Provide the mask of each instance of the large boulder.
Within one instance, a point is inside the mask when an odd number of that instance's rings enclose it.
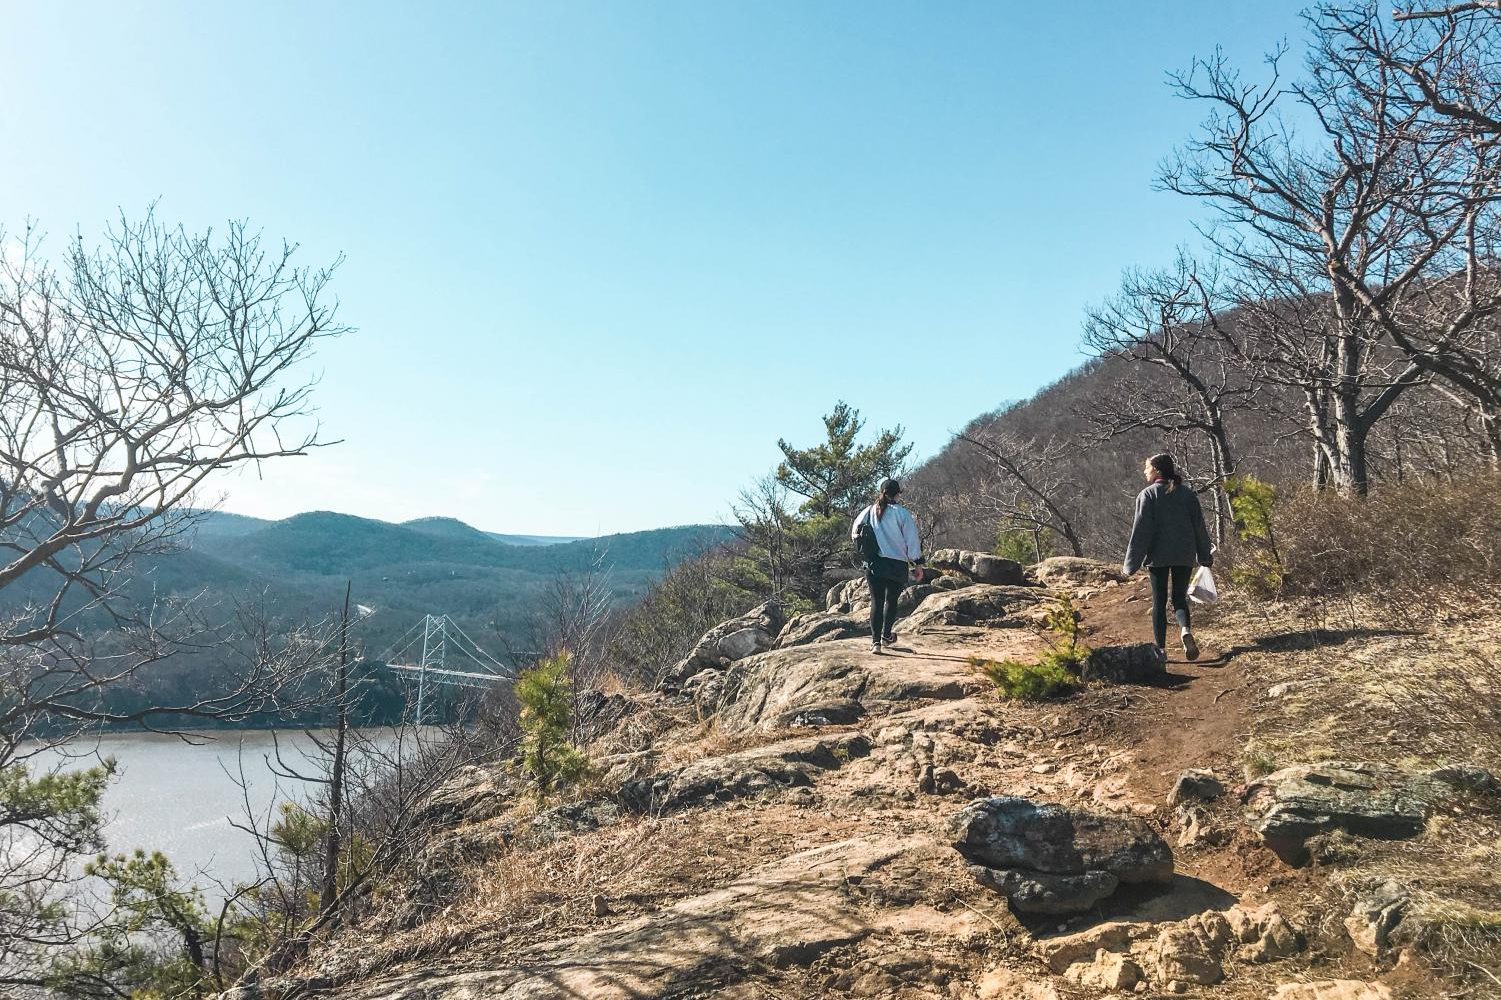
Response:
[[[1115,683],[1148,684],[1159,682],[1166,677],[1166,662],[1158,653],[1156,645],[1150,642],[1120,646],[1110,646],[1091,649],[1081,671],[1081,680],[1101,680]]]
[[[955,549],[941,549],[932,553],[928,560],[930,566],[946,572],[960,574],[978,583],[1021,586],[1027,583],[1024,570],[1020,563],[997,556],[975,551]]]
[[[954,845],[971,864],[971,873],[983,883],[1007,896],[1013,910],[1020,912],[1063,914],[1082,912],[1115,891],[1120,884],[1170,883],[1174,865],[1171,848],[1143,821],[1136,817],[1094,814],[1055,804],[1041,804],[1021,797],[1001,796],[972,801],[951,820],[949,829]]]
[[[719,725],[727,732],[775,729],[791,725],[843,724],[859,716],[884,714],[909,709],[926,701],[956,700],[965,696],[969,687],[979,685],[967,664],[955,657],[881,656],[869,653],[865,641],[819,642],[778,649],[740,661],[724,672],[722,693],[716,712]]]
[[[835,641],[870,634],[870,624],[867,607],[863,615],[858,617],[836,611],[812,612],[794,616],[781,631],[776,640],[774,647],[780,649],[814,643]]]
[[[926,598],[897,628],[899,632],[913,634],[935,626],[1024,626],[1032,622],[1022,615],[1047,599],[1047,595],[1038,589],[1016,586],[974,585],[957,590],[937,593]]]
[[[1027,568],[1026,575],[1029,581],[1051,588],[1099,587],[1126,579],[1118,567],[1098,560],[1068,556],[1055,556]]]
[[[785,609],[778,601],[768,601],[742,616],[720,624],[705,634],[686,657],[664,675],[659,686],[674,691],[685,681],[707,669],[721,669],[737,661],[772,648],[786,621]]]
[[[1247,822],[1273,851],[1292,865],[1307,861],[1306,840],[1317,834],[1336,829],[1358,836],[1382,839],[1405,839],[1421,833],[1434,809],[1463,794],[1495,786],[1493,777],[1477,768],[1448,768],[1426,772],[1410,772],[1386,765],[1371,763],[1331,762],[1287,767],[1249,783],[1243,793]]]

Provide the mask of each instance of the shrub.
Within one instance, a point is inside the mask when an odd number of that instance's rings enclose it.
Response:
[[[572,687],[569,677],[570,655],[565,651],[540,662],[518,676],[514,689],[520,706],[519,720],[522,731],[521,766],[535,784],[539,800],[544,799],[549,792],[581,780],[588,772],[587,758],[568,738],[570,728]]]
[[[1052,654],[1045,654],[1036,664],[1012,660],[996,661],[972,657],[971,663],[979,668],[994,682],[1005,697],[1025,701],[1041,701],[1064,696],[1073,692],[1080,685],[1075,675]]]
[[[1230,476],[1226,484],[1236,538],[1235,560],[1230,573],[1231,582],[1254,596],[1267,597],[1279,594],[1284,584],[1285,570],[1274,527],[1278,493],[1275,487],[1252,476]]]
[[[1412,601],[1430,605],[1433,590],[1464,588],[1480,594],[1490,591],[1501,571],[1501,476],[1486,474],[1464,480],[1381,485],[1364,498],[1343,497],[1330,491],[1293,490],[1264,503],[1241,500],[1237,512],[1237,528],[1252,543],[1249,563],[1245,546],[1236,551],[1237,567],[1248,565],[1277,575],[1277,593],[1302,596],[1338,596],[1361,593],[1378,595],[1397,609]],[[1242,530],[1242,509],[1248,516]]]
[[[998,531],[992,553],[1024,565],[1030,565],[1058,554],[1053,533],[1045,528],[1034,530],[1023,528],[1003,528]]]

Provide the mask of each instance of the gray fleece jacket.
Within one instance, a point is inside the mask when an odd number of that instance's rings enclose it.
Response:
[[[1170,491],[1164,481],[1156,481],[1142,490],[1136,501],[1134,520],[1123,568],[1128,575],[1143,567],[1212,565],[1213,555],[1200,501],[1192,489],[1184,484]]]

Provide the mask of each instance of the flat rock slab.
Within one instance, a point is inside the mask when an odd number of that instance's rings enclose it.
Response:
[[[845,733],[822,737],[805,737],[738,752],[697,760],[679,769],[642,778],[624,785],[619,796],[629,807],[641,811],[659,812],[709,801],[725,801],[787,788],[811,786],[818,772],[834,770],[853,759],[866,756],[872,748],[868,739],[857,733]]]
[[[1392,1000],[1392,991],[1385,984],[1352,980],[1324,980],[1315,982],[1282,984],[1273,995],[1273,1000]]]
[[[650,1000],[732,985],[767,964],[778,968],[807,964],[827,950],[859,941],[874,929],[846,891],[847,878],[872,872],[923,843],[866,837],[840,842],[793,855],[758,869],[723,889],[685,900],[660,912],[611,928],[533,948],[511,956],[508,967],[451,974],[410,975],[360,987],[357,996],[371,1000]]]
[[[866,715],[880,715],[913,707],[914,702],[956,700],[984,685],[963,657],[946,654],[925,655],[921,648],[902,653],[872,654],[867,639],[850,639],[775,650],[742,660],[726,671],[721,699],[716,711],[721,726],[730,732],[804,725],[844,724]]]
[[[1404,839],[1421,833],[1434,808],[1463,793],[1486,787],[1489,775],[1473,768],[1451,768],[1428,772],[1409,772],[1381,764],[1333,762],[1287,767],[1248,784],[1243,794],[1247,822],[1273,851],[1289,863],[1298,864],[1306,860],[1306,840],[1316,834],[1337,829],[1359,836],[1383,839]]]

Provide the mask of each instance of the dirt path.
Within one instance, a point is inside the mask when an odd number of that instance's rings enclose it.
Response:
[[[1209,768],[1228,778],[1236,771],[1247,723],[1248,685],[1240,664],[1233,658],[1226,658],[1216,641],[1212,609],[1196,609],[1195,634],[1202,647],[1198,661],[1187,660],[1173,633],[1169,635],[1167,679],[1158,687],[1113,688],[1085,701],[1078,709],[1086,715],[1124,697],[1129,703],[1127,710],[1110,712],[1108,729],[1111,742],[1134,751],[1137,761],[1130,774],[1131,788],[1145,801],[1163,803],[1178,773],[1190,768]],[[1152,641],[1149,581],[1139,577],[1123,585],[1095,593],[1081,601],[1084,641],[1095,648]]]

